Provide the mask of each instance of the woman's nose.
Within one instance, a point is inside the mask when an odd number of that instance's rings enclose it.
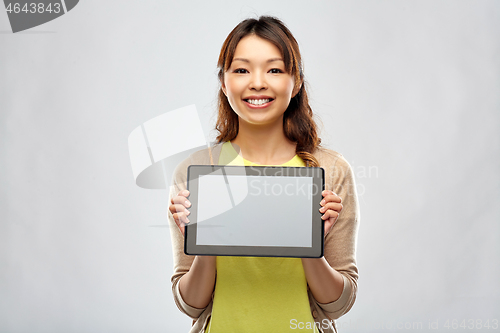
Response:
[[[257,73],[253,72],[251,76],[250,89],[258,90],[267,89],[267,83],[265,79],[265,75],[262,73]]]

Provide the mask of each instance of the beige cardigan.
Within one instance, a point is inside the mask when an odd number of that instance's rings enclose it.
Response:
[[[359,224],[359,208],[354,177],[351,167],[341,154],[324,148],[317,148],[313,154],[325,172],[325,189],[333,191],[342,198],[343,209],[336,223],[326,237],[324,247],[324,257],[333,268],[343,275],[344,281],[344,289],[339,299],[331,303],[323,304],[317,302],[308,289],[309,300],[312,315],[320,332],[337,332],[334,320],[348,312],[353,305],[356,297],[358,273],[355,257],[357,233]],[[190,333],[200,333],[204,331],[211,314],[213,301],[206,308],[200,309],[192,307],[183,301],[179,291],[179,282],[181,277],[188,272],[195,256],[184,255],[184,239],[170,212],[168,214],[173,250],[174,272],[171,279],[174,300],[179,309],[194,320]],[[187,169],[188,165],[212,165],[217,164],[221,150],[223,144],[217,144],[212,147],[196,152],[178,165],[174,172],[172,184],[170,188],[170,198],[177,195],[180,191],[186,189]]]

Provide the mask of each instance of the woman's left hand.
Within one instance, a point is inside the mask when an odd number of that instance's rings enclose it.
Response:
[[[320,204],[322,207],[318,210],[323,214],[322,218],[324,221],[324,233],[325,237],[330,231],[337,220],[343,207],[341,203],[342,199],[338,195],[333,192],[329,190],[324,190],[322,193],[323,197],[324,197]]]

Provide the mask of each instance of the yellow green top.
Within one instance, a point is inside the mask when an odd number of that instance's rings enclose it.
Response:
[[[260,332],[295,332],[299,326],[301,332],[318,332],[311,314],[307,291],[307,282],[300,258],[254,257],[240,257],[218,256],[216,260],[217,277],[215,288],[212,313],[209,324],[205,332],[209,333]],[[218,164],[223,165],[237,165],[254,166],[258,165],[242,158],[233,147],[229,141],[223,145]],[[303,160],[297,155],[280,166],[305,166]]]

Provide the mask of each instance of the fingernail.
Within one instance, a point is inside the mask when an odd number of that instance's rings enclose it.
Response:
[[[190,221],[186,216],[186,220],[187,222],[185,223],[189,223]]]
[[[322,213],[324,212],[326,208],[324,207],[322,207],[318,210]]]
[[[185,206],[188,207],[192,206],[191,205],[191,204],[187,199],[185,202]]]
[[[184,211],[186,215],[190,215],[190,211],[186,209],[185,211]]]
[[[325,200],[323,200],[320,202],[320,206],[321,204],[322,206],[325,204]]]

